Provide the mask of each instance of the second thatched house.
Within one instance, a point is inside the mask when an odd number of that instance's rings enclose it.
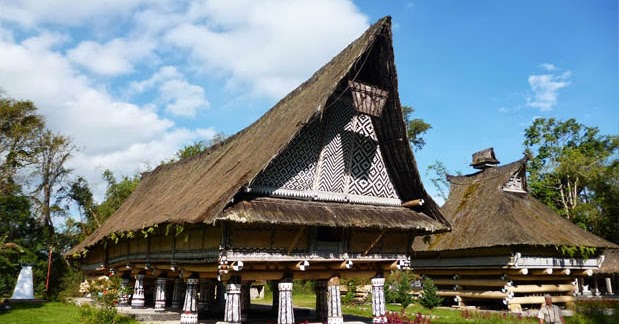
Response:
[[[590,275],[602,265],[604,249],[618,246],[580,228],[528,194],[526,179],[526,158],[500,166],[492,148],[474,153],[472,166],[481,171],[469,175],[448,177],[451,187],[449,197],[441,210],[453,227],[452,232],[424,238],[417,238],[414,244],[413,267],[417,273],[431,277],[439,288],[439,294],[460,304],[502,306],[519,312],[524,304],[538,307],[544,300],[543,295],[547,293],[553,295],[553,302],[561,304],[575,302],[576,278]]]

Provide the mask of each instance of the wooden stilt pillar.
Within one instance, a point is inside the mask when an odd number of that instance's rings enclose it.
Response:
[[[612,282],[610,277],[606,277],[605,280],[606,286],[606,290],[608,295],[612,295],[613,293]]]
[[[134,289],[133,296],[131,303],[131,307],[134,308],[144,308],[144,288],[143,284],[144,280],[144,274],[138,274],[134,277],[136,278]]]
[[[271,311],[276,314],[279,310],[279,290],[278,285],[279,281],[269,281],[269,283],[268,283],[273,295],[272,306]]]
[[[290,282],[281,282],[278,285],[279,297],[278,324],[294,324],[294,312],[292,302],[292,290],[293,284]]]
[[[335,277],[330,278],[327,284],[327,302],[328,306],[327,317],[327,324],[343,324],[343,319],[341,307],[341,300],[339,284],[339,277],[335,276]]]
[[[226,288],[223,282],[219,281],[218,281],[216,285],[215,300],[218,303],[224,303],[225,300]]]
[[[129,304],[129,297],[127,292],[129,285],[129,279],[122,279],[120,285],[121,286],[121,290],[119,298],[119,306],[128,306]]]
[[[166,298],[165,290],[166,286],[167,278],[163,277],[164,278],[157,278],[156,283],[155,304],[155,311],[163,311],[165,310]]]
[[[207,306],[208,284],[208,279],[200,279],[199,287],[198,292],[198,297],[197,308],[198,312],[202,312],[207,310],[208,306]]]
[[[314,282],[314,289],[316,296],[316,306],[315,304],[316,312],[316,316],[318,320],[323,324],[327,319],[328,306],[327,305],[327,280],[318,280]]]
[[[180,323],[183,324],[194,324],[198,323],[197,303],[196,302],[197,290],[199,279],[195,278],[188,278],[187,281],[183,310]]]
[[[229,283],[227,286],[226,301],[225,308],[224,321],[230,324],[241,324],[241,303],[240,298],[241,292],[241,288],[239,284]]]
[[[240,294],[241,302],[241,320],[243,323],[247,322],[247,319],[250,307],[251,302],[250,291],[251,285],[251,281],[242,281],[241,284],[241,296]]]
[[[373,323],[387,323],[387,319],[385,315],[386,312],[385,305],[384,287],[385,279],[383,278],[371,278],[372,288],[372,305]]]
[[[180,309],[181,305],[182,295],[182,284],[181,279],[177,277],[177,278],[174,279],[174,283],[172,299],[171,308],[175,310],[176,310]]]

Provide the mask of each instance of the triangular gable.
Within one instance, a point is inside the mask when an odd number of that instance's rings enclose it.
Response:
[[[372,120],[372,116],[359,112],[348,91],[347,95],[339,97],[326,111],[323,117],[306,126],[283,152],[275,158],[265,170],[258,175],[251,187],[250,191],[262,195],[319,200],[398,206],[401,202],[386,168]]]

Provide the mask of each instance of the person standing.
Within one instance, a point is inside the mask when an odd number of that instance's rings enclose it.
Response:
[[[544,324],[550,323],[551,324],[565,324],[565,321],[561,315],[560,310],[558,306],[552,304],[552,297],[548,294],[544,294],[545,303],[541,307],[538,313],[539,323]]]

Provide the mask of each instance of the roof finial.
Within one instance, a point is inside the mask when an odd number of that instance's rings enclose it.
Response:
[[[492,147],[476,152],[472,156],[472,163],[470,164],[473,168],[482,170],[491,167],[493,167],[500,163],[496,158]]]

